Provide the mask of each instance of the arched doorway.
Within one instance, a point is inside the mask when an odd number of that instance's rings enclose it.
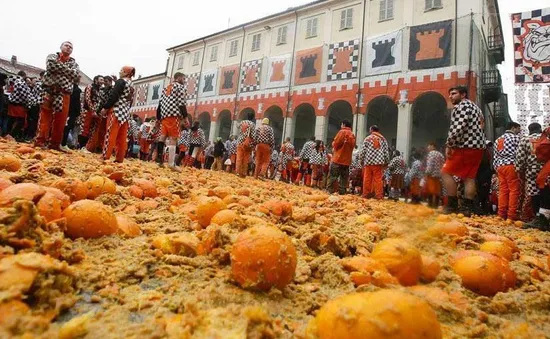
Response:
[[[331,145],[334,138],[341,128],[342,121],[348,119],[353,125],[353,113],[351,104],[346,101],[342,100],[338,100],[333,103],[329,106],[327,115],[328,119],[327,124],[328,131],[327,132],[327,145]]]
[[[231,133],[232,122],[231,119],[231,112],[228,110],[223,110],[219,115],[217,120],[218,130],[217,136],[222,138],[224,141],[228,139]]]
[[[447,103],[444,97],[440,94],[436,92],[428,92],[418,97],[414,102],[412,109],[413,119],[411,149],[419,150],[423,150],[429,142],[436,142],[437,146],[441,150],[446,142],[450,120],[450,111],[447,107]]]
[[[297,150],[301,149],[305,143],[310,138],[315,135],[315,127],[316,119],[314,107],[309,104],[305,103],[298,106],[294,111],[295,132],[294,133],[294,145]]]
[[[240,122],[247,119],[249,115],[254,114],[255,116],[255,112],[253,108],[247,107],[240,112],[238,116],[238,122]]]
[[[284,123],[283,112],[281,108],[277,106],[272,106],[265,111],[264,116],[270,120],[270,125],[274,131],[274,137],[276,146],[280,146],[282,142],[283,128]]]
[[[210,116],[208,112],[204,112],[199,115],[198,119],[199,123],[200,121],[201,127],[204,131],[206,139],[209,140],[211,121]]]
[[[386,139],[391,147],[395,149],[397,142],[398,112],[397,104],[389,97],[385,96],[379,96],[370,101],[367,107],[367,134],[371,126],[375,125],[379,127],[382,134]],[[399,150],[403,152],[404,150]]]

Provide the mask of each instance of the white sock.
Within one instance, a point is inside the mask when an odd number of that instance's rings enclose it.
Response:
[[[168,162],[169,166],[175,166],[176,146],[169,146],[167,147],[168,151]]]
[[[542,208],[539,209],[539,214],[544,216],[548,219],[550,219],[550,210]]]

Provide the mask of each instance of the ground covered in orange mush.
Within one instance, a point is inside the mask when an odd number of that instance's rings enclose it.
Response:
[[[137,160],[128,160],[121,164],[104,164],[94,155],[45,151],[6,140],[0,142],[0,338],[402,338],[545,338],[550,331],[550,235],[488,217],[444,216],[425,207],[385,201],[364,200],[356,196],[331,196],[320,191],[276,182],[241,179],[231,174],[191,169],[179,173]]]

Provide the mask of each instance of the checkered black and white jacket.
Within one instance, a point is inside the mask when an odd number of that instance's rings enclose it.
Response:
[[[279,156],[277,150],[273,149],[272,154],[271,153],[270,165],[272,165],[276,166],[278,162]]]
[[[213,157],[214,155],[214,144],[209,144],[205,149],[205,156],[208,157]]]
[[[93,84],[87,85],[84,91],[84,100],[83,104],[82,111],[88,112],[89,111],[96,111],[98,107],[100,100],[100,95],[101,89]]]
[[[30,107],[42,105],[43,101],[43,92],[40,81],[39,83],[38,81],[30,90],[29,100],[27,104],[29,108]]]
[[[293,160],[295,155],[295,147],[289,142],[287,142],[282,145],[280,154],[281,162],[282,164],[286,165],[287,163],[288,162]]]
[[[16,77],[13,81],[13,90],[9,93],[8,97],[9,103],[16,105],[22,106],[26,106],[32,99],[31,94],[31,89],[26,83],[24,79],[20,77]]]
[[[173,82],[163,90],[160,103],[161,107],[161,119],[172,117],[182,117],[186,116],[186,91],[184,85],[177,82]]]
[[[238,133],[238,138],[237,140],[239,145],[243,143],[247,137],[251,137],[253,143],[255,139],[255,126],[254,122],[247,120],[243,120],[239,125],[238,129],[239,135]]]
[[[516,153],[520,139],[518,135],[511,132],[511,131],[507,131],[495,141],[493,166],[496,169],[502,166],[511,165],[515,164]]]
[[[544,164],[539,162],[536,157],[534,149],[534,142],[541,138],[541,133],[534,133],[521,139],[518,145],[514,164],[516,169],[517,173],[525,173],[525,182],[527,195],[532,196],[538,195],[540,191],[536,183],[536,179]]]
[[[408,176],[408,180],[411,181],[414,179],[422,179],[424,175],[423,176],[422,167],[422,161],[418,160],[414,160],[416,161],[413,161],[411,168],[407,175]]]
[[[388,166],[388,168],[390,172],[390,174],[395,175],[404,175],[406,171],[407,167],[404,160],[402,156],[395,156],[390,162]]]
[[[63,99],[62,94],[71,94],[73,87],[74,80],[79,76],[79,67],[74,58],[70,57],[66,62],[60,61],[61,53],[49,54],[46,60],[46,72],[43,79],[43,87],[44,91],[53,97],[53,106],[54,112],[61,112],[63,105]]]
[[[189,130],[183,130],[180,134],[180,136],[177,142],[177,144],[178,146],[183,145],[189,148],[190,144],[190,134]]]
[[[301,151],[299,156],[302,161],[308,161],[313,155],[314,147],[315,149],[316,145],[315,141],[308,140],[304,145]]]
[[[227,148],[228,154],[229,156],[234,155],[237,153],[237,148],[238,144],[237,140],[232,140],[234,141],[229,141],[229,144]]]
[[[105,104],[109,99],[111,92],[113,89],[114,88],[110,86],[108,87],[104,87],[100,89],[96,112],[98,115]]]
[[[317,151],[316,148],[313,148],[312,152],[309,159],[309,163],[312,165],[327,165],[328,163],[327,155],[325,150],[324,149]]]
[[[123,124],[129,120],[130,120],[130,109],[132,104],[134,91],[134,87],[130,79],[123,78],[118,80],[117,80],[110,94],[109,98],[105,104],[104,104],[103,108],[108,109],[113,108],[113,114],[120,124]]]
[[[262,125],[258,127],[257,126],[255,133],[255,143],[256,145],[261,144],[265,144],[269,145],[273,150],[275,145],[274,136],[274,132],[272,127],[267,125]]]
[[[199,145],[201,147],[205,147],[206,145],[206,140],[204,130],[200,127],[198,130],[190,132],[190,142],[189,140],[190,145],[195,145],[195,146]]]
[[[428,176],[437,178],[441,177],[441,170],[445,162],[445,158],[441,152],[434,150],[428,153],[426,160],[426,167],[425,174]]]
[[[361,148],[359,158],[362,166],[375,165],[384,165],[388,164],[390,155],[389,152],[389,147],[387,142],[385,138],[380,134],[376,132],[372,132],[369,136],[365,138],[364,142]]]
[[[474,103],[468,99],[464,99],[458,104],[454,108],[451,115],[451,121],[447,141],[447,146],[452,148],[485,149],[484,119],[483,114],[479,107]]]
[[[135,139],[133,140],[137,140],[139,132],[139,128],[138,124],[134,119],[131,119],[129,120],[128,137]]]

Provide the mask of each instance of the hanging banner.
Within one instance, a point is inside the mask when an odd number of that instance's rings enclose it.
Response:
[[[550,82],[550,8],[547,8],[520,13],[512,14],[512,23],[514,44],[515,80],[516,83],[544,83]]]
[[[145,84],[140,84],[135,86],[135,101],[133,106],[143,106],[147,104],[148,83],[143,83]]]
[[[268,71],[266,84],[266,88],[288,87],[290,78],[291,62],[291,54],[284,55],[268,58],[268,65],[267,63]]]
[[[388,73],[402,71],[402,46],[403,30],[399,30],[391,33],[369,39],[365,43],[365,75]]]
[[[409,65],[409,69],[413,70],[445,67],[450,66],[451,61],[452,41],[452,32],[453,20],[438,22],[410,27],[410,42]]]
[[[164,80],[156,80],[158,81],[151,82],[148,84],[147,99],[147,103],[150,104],[158,104],[160,100],[161,95],[164,88],[163,86],[164,82]]]
[[[329,45],[328,55],[327,78],[328,81],[352,79],[353,78],[357,78],[358,74],[359,58],[359,49],[360,43],[359,38],[355,40],[347,41]]]
[[[296,64],[295,85],[301,85],[320,82],[321,78],[322,64],[323,50],[323,46],[315,48],[296,52]]]
[[[212,96],[216,95],[218,70],[214,69],[215,70],[204,71],[202,74],[202,80],[200,86],[200,98]]]
[[[222,95],[235,94],[237,91],[237,87],[239,76],[238,78],[239,69],[239,65],[233,65],[231,66],[223,67],[220,71],[220,87],[219,94]]]
[[[241,92],[244,93],[248,92],[257,91],[260,89],[260,79],[262,63],[262,60],[255,60],[249,61],[244,63],[242,68],[241,75]]]
[[[186,76],[185,84],[185,88],[187,92],[187,99],[196,99],[197,94],[197,90],[199,73],[194,73]]]

